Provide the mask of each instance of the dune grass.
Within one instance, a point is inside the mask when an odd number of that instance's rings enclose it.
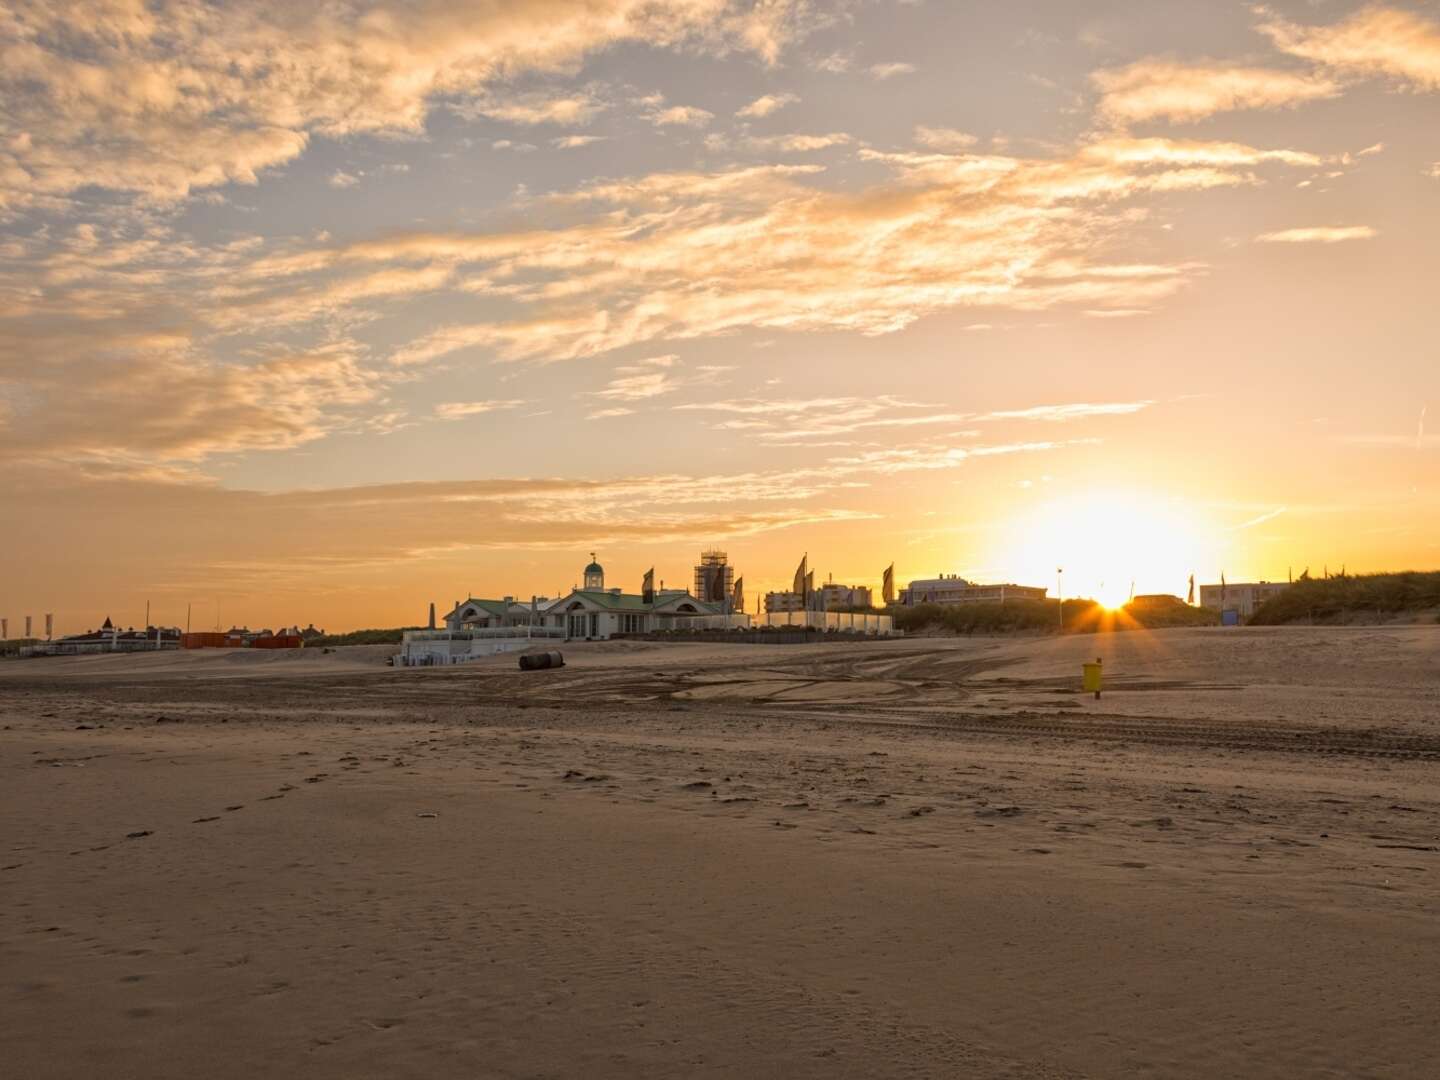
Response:
[[[895,615],[895,627],[910,633],[939,630],[962,634],[979,634],[1025,632],[1059,632],[1060,616],[1055,600],[1026,600],[998,604],[924,605],[898,610]],[[1187,605],[1178,600],[1127,605],[1114,611],[1091,599],[1070,599],[1063,602],[1065,632],[1101,632],[1181,626],[1216,625],[1220,619],[1216,613]]]
[[[305,647],[389,644],[401,643],[404,631],[424,629],[420,627],[403,627],[401,628],[386,628],[364,629],[338,634],[327,634],[307,642]]]
[[[1334,622],[1382,620],[1413,612],[1417,613],[1440,609],[1440,571],[1346,575],[1319,579],[1303,578],[1259,607],[1248,621],[1252,625],[1280,625],[1297,622]]]

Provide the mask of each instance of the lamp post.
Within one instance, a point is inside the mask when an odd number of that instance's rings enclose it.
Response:
[[[1063,633],[1064,626],[1063,611],[1063,567],[1057,567],[1057,589],[1058,611],[1058,626],[1061,633]]]

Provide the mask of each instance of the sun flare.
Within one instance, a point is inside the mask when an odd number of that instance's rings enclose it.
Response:
[[[1165,593],[1185,596],[1187,578],[1200,561],[1207,528],[1181,500],[1141,492],[1096,491],[1050,500],[1017,517],[1004,539],[1002,549],[992,556],[995,564],[1013,567],[1015,575],[1026,581],[1047,582],[1064,596],[1092,598],[1113,609],[1124,605],[1134,594]]]

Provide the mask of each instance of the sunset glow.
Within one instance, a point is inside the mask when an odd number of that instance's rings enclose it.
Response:
[[[1111,607],[1121,606],[1135,594],[1168,593],[1185,596],[1188,566],[1209,565],[1214,556],[1206,524],[1179,502],[1153,495],[1098,489],[1042,503],[1013,522],[991,561],[1015,566],[1026,581],[1047,582],[1055,587],[1057,567],[1062,569],[1065,595],[1094,598]]]
[[[875,587],[891,562],[901,583],[942,573],[1044,587],[1118,603],[1135,591],[1184,594],[1188,580],[1279,578],[1306,565],[1376,570],[1440,565],[1440,373],[1433,298],[1440,258],[1440,9],[1428,3],[1235,5],[567,0],[245,5],[19,0],[0,30],[0,495],[8,563],[4,612],[55,612],[61,630],[155,618],[396,626],[463,595],[553,595],[572,586],[592,549],[627,589],[649,568],[683,582],[702,546],[724,545],[753,595],[785,586],[801,554],[834,580]]]

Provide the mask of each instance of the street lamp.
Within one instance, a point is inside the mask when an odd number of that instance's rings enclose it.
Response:
[[[1058,622],[1059,630],[1063,633],[1064,626],[1063,611],[1063,567],[1057,567],[1057,590],[1058,612]]]

